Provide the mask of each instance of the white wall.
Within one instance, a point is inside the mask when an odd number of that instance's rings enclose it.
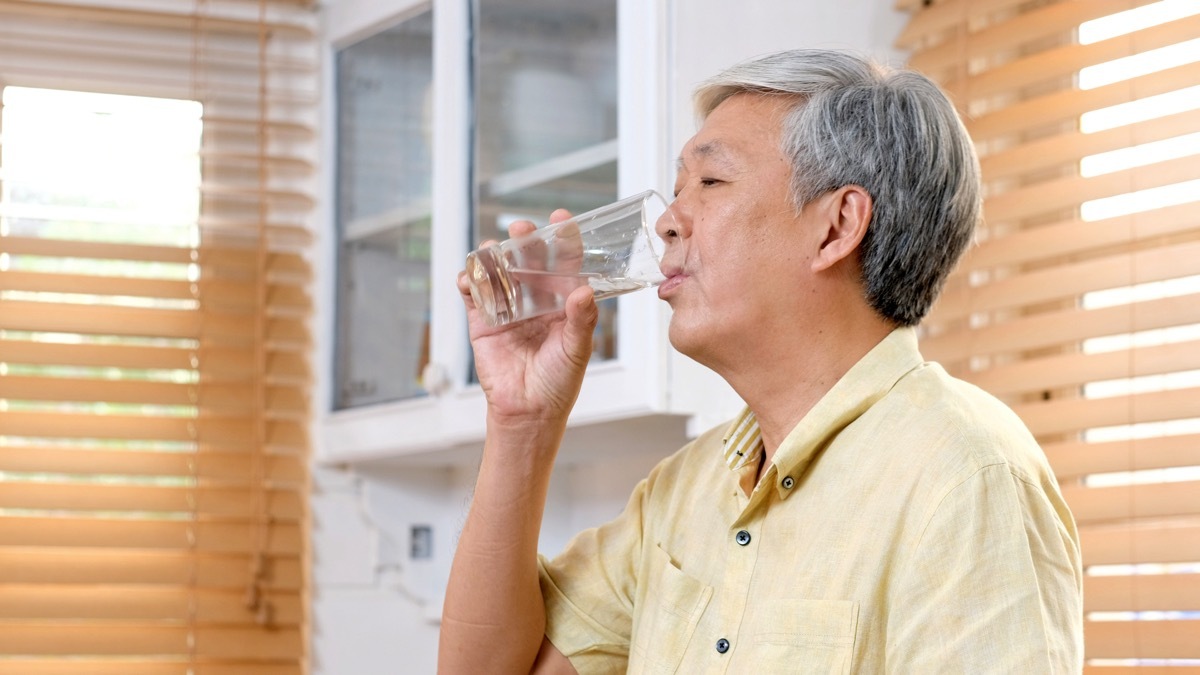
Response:
[[[900,55],[891,47],[903,26],[906,15],[895,11],[891,0],[744,0],[735,3],[724,0],[674,0],[671,4],[672,22],[676,28],[673,37],[675,118],[672,130],[675,148],[681,147],[696,129],[690,103],[691,92],[697,84],[728,66],[751,57],[792,48],[829,48],[854,50],[891,63],[900,63]]]
[[[456,469],[399,469],[383,467],[351,471],[325,467],[315,470],[313,502],[313,674],[318,675],[430,674],[436,671],[437,618],[454,542],[466,510],[475,468],[466,466]],[[676,151],[694,131],[689,95],[696,83],[735,61],[774,50],[797,47],[832,47],[856,49],[892,62],[898,56],[889,48],[904,19],[892,10],[892,0],[741,0],[663,0],[673,31],[664,37],[670,66],[670,141]],[[597,457],[597,462],[573,462],[558,469],[552,482],[540,549],[549,555],[559,550],[576,531],[611,518],[623,508],[632,486],[663,456],[676,448],[664,448],[661,455],[605,459],[609,447],[572,448],[571,457]],[[327,37],[340,44],[422,6],[409,0],[325,0]],[[705,370],[683,366],[689,371],[672,375],[689,383],[679,395],[729,397],[728,388]],[[408,559],[409,533],[414,524],[433,527],[434,558],[426,562]],[[327,269],[320,275],[318,325],[329,325],[332,279]],[[322,260],[331,261],[330,236],[325,236]],[[693,433],[717,421],[705,419],[692,426]],[[330,361],[326,344],[317,358]],[[328,377],[327,364],[319,364],[318,374]],[[317,405],[328,405],[321,394]]]
[[[475,474],[473,465],[455,469],[376,466],[352,470],[319,468],[314,473],[313,511],[313,675],[369,675],[434,673],[436,668],[437,622],[454,544],[464,519]],[[633,487],[660,458],[648,455],[604,458],[610,447],[577,448],[598,458],[594,461],[559,465],[552,480],[539,551],[551,556],[562,549],[574,533],[613,518],[621,511]],[[412,560],[409,556],[411,527],[421,524],[432,527],[434,550],[431,560]]]
[[[433,584],[428,584],[429,563],[407,561],[408,529],[412,524],[433,524],[435,547],[449,549],[448,534],[454,527],[443,520],[455,511],[448,507],[432,508],[421,500],[422,490],[406,495],[407,480],[390,487],[388,477],[366,480],[347,471],[320,469],[314,475],[312,550],[313,559],[312,652],[312,673],[330,675],[365,675],[401,673],[434,673],[437,653],[429,648],[436,643],[436,627],[429,619]],[[441,487],[452,493],[450,476],[410,476],[410,480],[429,479],[428,488]]]

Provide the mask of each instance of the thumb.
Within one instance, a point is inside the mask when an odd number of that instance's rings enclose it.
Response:
[[[584,286],[571,292],[565,304],[566,322],[563,331],[563,346],[567,357],[576,364],[585,363],[590,359],[593,348],[593,336],[599,315],[593,291],[589,286]]]
[[[549,219],[551,224],[555,224],[569,219],[572,217],[572,213],[565,209],[560,208],[552,212]]]

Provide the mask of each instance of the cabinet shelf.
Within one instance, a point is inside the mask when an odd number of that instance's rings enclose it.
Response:
[[[503,196],[617,161],[618,155],[618,143],[616,138],[522,168],[497,175],[485,184],[487,191],[493,196]]]
[[[363,240],[388,231],[392,229],[405,227],[428,219],[431,215],[432,211],[430,200],[426,199],[420,199],[381,213],[351,220],[345,227],[343,237],[344,241],[354,241]]]
[[[486,400],[478,384],[462,387],[437,396],[349,409],[330,414],[323,425],[323,451],[318,454],[317,463],[328,465],[439,467],[476,465],[486,433]],[[574,464],[631,455],[664,455],[681,447],[688,437],[693,415],[669,410],[658,388],[646,385],[644,369],[625,367],[615,361],[590,365],[579,399],[571,416],[557,462]],[[408,430],[403,436],[395,434],[399,426]]]

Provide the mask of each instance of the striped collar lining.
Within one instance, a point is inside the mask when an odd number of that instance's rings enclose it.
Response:
[[[739,416],[733,421],[725,435],[724,442],[725,460],[730,469],[737,470],[753,462],[757,462],[764,449],[761,440],[761,434],[757,418],[749,408],[745,408]]]

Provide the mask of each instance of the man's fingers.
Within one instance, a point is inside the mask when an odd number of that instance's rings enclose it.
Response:
[[[586,285],[572,291],[565,302],[566,322],[563,334],[564,348],[568,357],[577,363],[586,363],[591,356],[594,330],[598,320],[599,314],[592,289]]]
[[[550,216],[550,223],[554,224],[560,222],[570,219],[572,217],[572,213],[565,209],[560,208],[552,212]]]
[[[522,236],[531,233],[537,229],[535,224],[530,221],[524,220],[519,220],[511,223],[508,228],[508,231],[510,238]]]

